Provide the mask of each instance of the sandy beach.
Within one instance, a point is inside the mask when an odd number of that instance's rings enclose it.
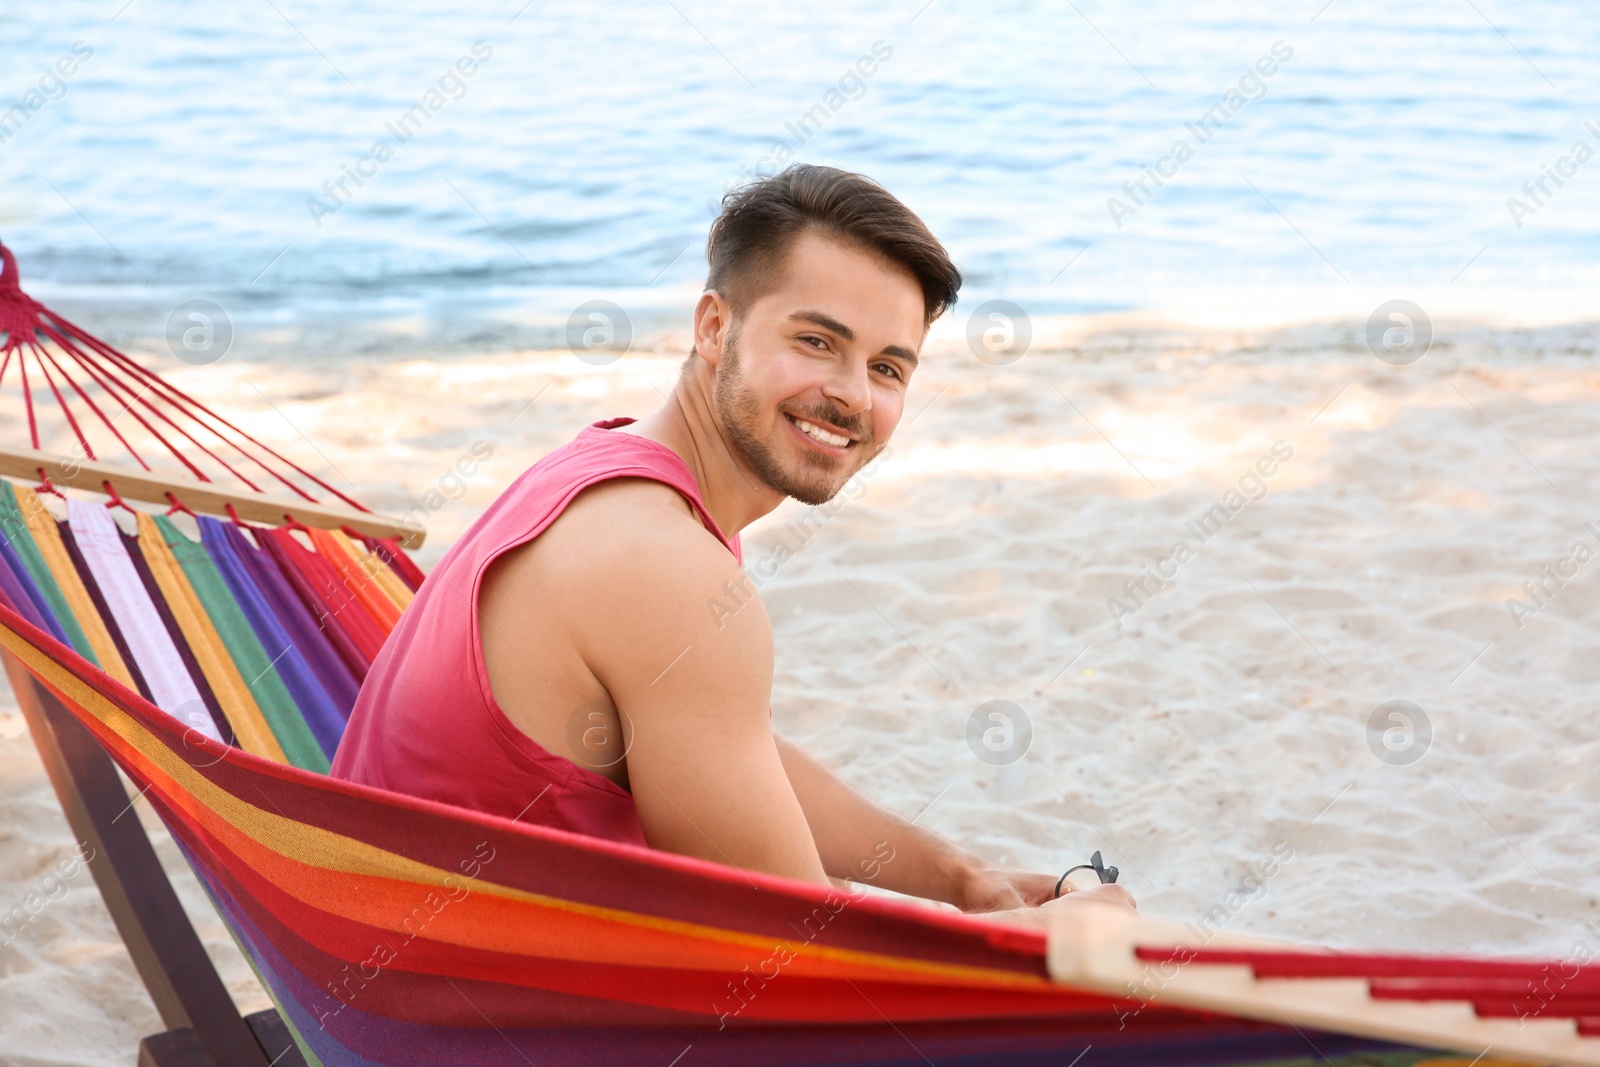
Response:
[[[872,798],[993,858],[1053,872],[1102,850],[1149,913],[1333,945],[1565,956],[1579,940],[1600,949],[1600,869],[1593,861],[1593,815],[1600,797],[1592,703],[1600,677],[1600,379],[1593,326],[1522,328],[1439,324],[1434,349],[1414,366],[1389,367],[1366,350],[1362,323],[1211,330],[1084,317],[1038,332],[1043,342],[1010,366],[984,364],[946,331],[931,341],[891,452],[822,509],[786,504],[744,534],[745,558],[773,620],[777,647],[774,722]],[[149,357],[169,379],[376,510],[422,517],[431,533],[417,557],[426,570],[513,477],[592,420],[648,413],[671,385],[682,348],[666,345],[594,367],[565,352],[516,351],[272,365],[235,360],[187,369]],[[104,910],[7,690],[0,714],[0,905],[9,910],[35,891],[53,898],[0,952],[0,1066],[123,1065],[159,1022]],[[242,1010],[269,1002],[146,804],[134,803]],[[969,743],[975,710],[998,699],[1022,709],[1010,751]],[[1401,699],[1423,710],[1407,747],[1385,747],[1379,707]],[[1574,573],[1534,602],[1525,588],[1549,567]],[[456,466],[475,447],[493,452],[467,477]]]

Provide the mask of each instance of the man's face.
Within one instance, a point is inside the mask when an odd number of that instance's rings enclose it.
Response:
[[[713,398],[724,429],[739,460],[770,487],[807,504],[822,504],[836,495],[848,479],[885,447],[902,413],[910,379],[925,332],[923,294],[912,273],[872,253],[805,232],[791,244],[780,284],[751,303],[729,328],[715,372]]]

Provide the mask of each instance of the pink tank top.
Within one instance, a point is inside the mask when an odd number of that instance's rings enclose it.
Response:
[[[390,790],[579,833],[644,846],[646,842],[631,794],[599,773],[546,750],[512,724],[491,693],[480,639],[477,594],[485,569],[498,555],[541,534],[583,488],[616,477],[647,477],[672,486],[688,500],[707,528],[742,562],[739,538],[725,539],[703,505],[693,476],[674,451],[635,434],[607,432],[636,420],[619,418],[594,423],[519,476],[444,555],[383,645],[363,683],[330,771],[334,776]]]

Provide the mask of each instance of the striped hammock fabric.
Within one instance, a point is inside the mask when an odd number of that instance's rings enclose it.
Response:
[[[0,530],[4,535],[0,588],[18,611],[122,683],[204,735],[264,757],[326,772],[372,658],[412,597],[421,573],[394,544],[359,544],[341,531],[309,530],[314,549],[307,549],[289,530],[255,528],[255,544],[234,524],[201,515],[199,543],[186,536],[168,516],[136,512],[137,536],[124,533],[103,505],[68,499],[69,522],[57,523],[37,491],[0,480]]]
[[[309,548],[287,529],[250,529],[202,516],[197,543],[165,516],[138,513],[136,537],[121,531],[103,505],[69,501],[69,521],[59,523],[32,489],[0,485],[0,642],[91,731],[161,815],[312,1065],[585,1064],[1073,1064],[1153,1064],[1308,1063],[1361,1053],[1360,1063],[1417,1064],[1426,1054],[1366,1040],[1205,1013],[1148,1007],[1051,982],[1044,935],[894,901],[868,898],[481,814],[332,779],[325,773],[359,681],[423,576],[393,542],[359,542],[339,532],[309,531]]]

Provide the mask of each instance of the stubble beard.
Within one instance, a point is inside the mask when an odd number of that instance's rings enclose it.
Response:
[[[730,332],[713,379],[713,403],[736,460],[769,487],[813,507],[829,502],[860,465],[808,451],[803,453],[799,470],[789,468],[783,459],[781,446],[762,437],[756,429],[761,423],[762,407],[742,370],[737,348],[737,327]],[[835,410],[814,412],[814,418],[861,434],[860,418],[850,418]],[[866,449],[866,442],[858,441],[852,448]],[[805,418],[806,412],[797,412],[798,417]]]

